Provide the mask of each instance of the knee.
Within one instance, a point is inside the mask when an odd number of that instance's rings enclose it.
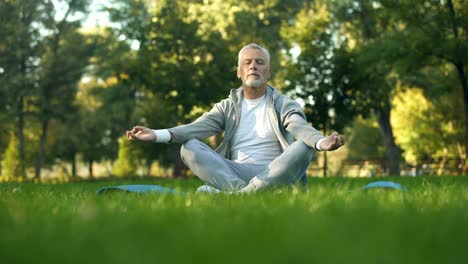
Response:
[[[302,157],[304,160],[309,162],[312,161],[313,155],[311,148],[302,141],[296,141],[292,143],[291,146],[294,150],[295,154],[296,152],[297,157]]]
[[[193,156],[192,153],[199,147],[201,142],[195,139],[191,139],[183,144],[181,147],[180,153],[182,158],[185,159],[187,159]]]

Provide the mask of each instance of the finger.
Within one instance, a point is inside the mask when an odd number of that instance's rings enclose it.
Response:
[[[339,143],[339,139],[337,135],[336,134],[332,134],[333,141],[335,145]]]
[[[126,135],[128,140],[132,140],[132,136],[131,131],[126,131]]]
[[[338,135],[334,134],[332,136],[335,143],[338,143],[339,139]]]
[[[343,136],[340,135],[339,137],[340,139],[341,145],[344,145],[345,144],[345,140]]]
[[[141,126],[136,126],[133,128],[137,131],[144,131],[145,127]]]

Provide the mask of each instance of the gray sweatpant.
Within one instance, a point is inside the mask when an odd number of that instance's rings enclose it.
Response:
[[[251,190],[255,191],[271,187],[297,183],[305,173],[308,166],[312,159],[312,151],[306,144],[301,141],[296,141],[286,148],[285,151],[268,165],[263,165],[243,163],[238,163],[227,159],[221,156],[207,145],[195,139],[192,139],[183,144],[181,150],[181,157],[185,164],[191,169],[194,174],[207,184],[213,187],[221,190],[230,192],[242,190]]]

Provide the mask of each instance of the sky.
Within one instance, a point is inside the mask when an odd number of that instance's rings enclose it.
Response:
[[[94,0],[91,2],[90,9],[90,13],[87,18],[83,24],[84,29],[85,28],[91,28],[93,27],[107,25],[105,24],[109,23],[109,18],[106,12],[99,11],[99,9],[101,9],[103,5],[109,4],[109,1],[105,0]]]

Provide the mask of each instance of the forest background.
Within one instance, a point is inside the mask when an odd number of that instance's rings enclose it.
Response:
[[[147,176],[184,177],[190,174],[180,161],[178,145],[129,143],[124,137],[124,131],[137,124],[158,128],[167,128],[192,121],[228,95],[230,89],[241,86],[236,77],[237,51],[246,44],[252,42],[266,46],[272,55],[272,85],[298,101],[304,108],[309,122],[325,134],[337,131],[345,135],[348,144],[334,153],[317,153],[309,172],[309,176],[460,175],[467,173],[468,131],[468,90],[467,75],[468,53],[468,2],[461,0],[317,0],[313,1],[285,0],[246,1],[218,0],[105,0],[0,0],[0,177],[1,181],[64,179],[93,179],[97,177],[142,177]],[[220,136],[207,140],[213,147],[219,142]]]

